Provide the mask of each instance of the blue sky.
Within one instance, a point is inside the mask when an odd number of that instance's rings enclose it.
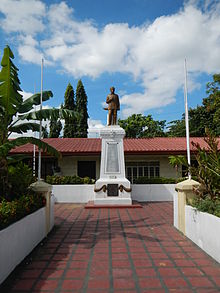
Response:
[[[106,113],[102,107],[111,86],[115,86],[116,90],[120,97],[121,105],[120,118],[124,118],[134,113],[152,114],[154,119],[171,121],[180,118],[184,110],[183,91],[184,73],[183,66],[185,56],[187,59],[189,92],[188,96],[190,108],[202,103],[202,99],[206,96],[205,89],[206,83],[212,79],[212,74],[220,72],[220,2],[213,0],[192,0],[188,1],[172,0],[114,0],[110,1],[102,0],[49,1],[31,0],[0,0],[0,51],[1,57],[6,43],[10,46],[15,55],[14,62],[19,69],[19,77],[25,98],[35,90],[40,91],[40,62],[43,55],[45,61],[44,72],[44,89],[49,89],[53,91],[54,97],[47,103],[47,107],[57,107],[63,102],[65,89],[69,81],[76,90],[77,80],[82,79],[88,98],[89,125],[91,133],[106,123]]]

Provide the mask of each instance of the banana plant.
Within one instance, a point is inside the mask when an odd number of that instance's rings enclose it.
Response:
[[[8,157],[11,150],[15,147],[29,143],[34,144],[44,151],[46,151],[52,155],[57,157],[61,155],[56,149],[39,139],[32,137],[21,137],[14,139],[8,139],[12,133],[23,134],[30,130],[35,131],[39,131],[40,127],[40,120],[44,120],[53,118],[56,119],[64,119],[70,117],[74,117],[79,114],[73,111],[65,109],[44,109],[35,111],[35,106],[40,105],[40,93],[36,93],[29,98],[24,100],[21,94],[20,81],[18,77],[18,68],[13,63],[14,56],[9,46],[5,46],[4,52],[1,63],[2,68],[0,72],[0,179],[0,186],[4,186],[2,192],[7,192],[8,184]],[[48,101],[53,95],[51,91],[44,91],[42,95],[42,101]]]

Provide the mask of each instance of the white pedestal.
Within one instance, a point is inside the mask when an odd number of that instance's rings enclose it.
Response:
[[[117,125],[113,126],[107,126],[103,128],[100,132],[100,136],[102,139],[101,164],[100,173],[100,179],[97,180],[95,186],[95,197],[94,204],[97,205],[109,204],[112,205],[132,205],[130,187],[130,182],[125,177],[125,170],[124,155],[123,140],[125,133],[124,129],[123,129]],[[110,185],[112,184],[116,185],[114,187],[118,189],[118,196],[111,196]]]

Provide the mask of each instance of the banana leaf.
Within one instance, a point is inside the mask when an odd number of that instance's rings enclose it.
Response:
[[[57,157],[61,157],[61,153],[56,150],[55,148],[48,144],[43,141],[33,137],[20,137],[13,140],[8,141],[2,145],[0,145],[0,157],[6,157],[12,149],[16,148],[16,147],[30,143],[38,146],[38,148],[39,148],[45,152],[46,152],[53,156]]]
[[[20,134],[25,133],[30,130],[39,132],[40,128],[40,125],[36,123],[24,123],[16,125],[15,125],[11,127],[10,126],[8,130],[10,133],[14,132]]]
[[[40,93],[36,93],[24,101],[23,102],[20,106],[18,110],[19,113],[24,113],[28,112],[33,109],[34,105],[40,105],[40,98],[41,94]],[[49,100],[51,96],[52,97],[53,97],[53,93],[50,91],[44,91],[42,94],[42,100],[43,102]]]
[[[17,117],[21,120],[27,119],[28,120],[37,120],[58,119],[63,119],[72,118],[80,116],[80,114],[74,111],[66,109],[60,108],[62,109],[51,108],[53,109],[44,109],[37,111],[27,113],[27,114],[20,115]]]

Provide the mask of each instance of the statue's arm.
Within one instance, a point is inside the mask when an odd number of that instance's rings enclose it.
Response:
[[[117,94],[117,110],[120,110],[120,105],[119,96]]]
[[[112,101],[112,97],[111,96],[107,96],[106,103],[110,103]]]

